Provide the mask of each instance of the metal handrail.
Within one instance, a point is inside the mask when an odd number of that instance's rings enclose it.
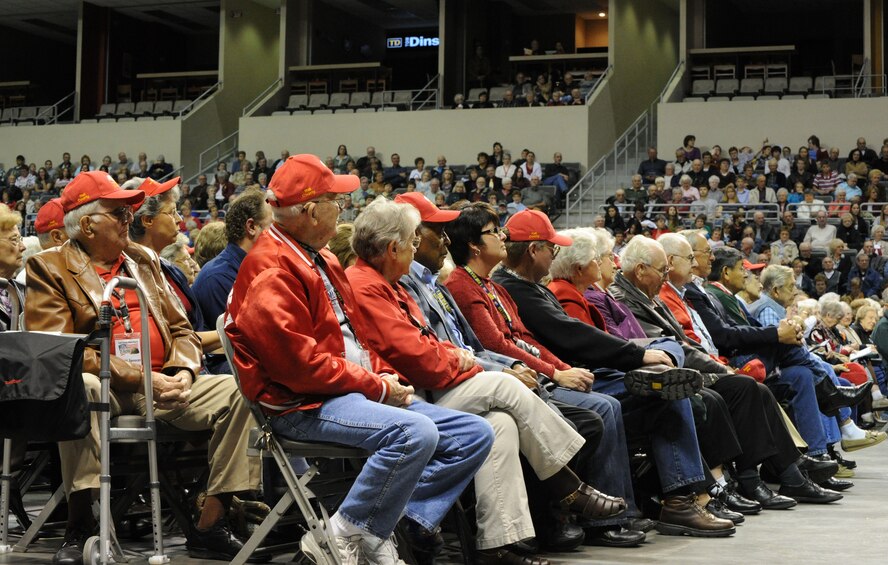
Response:
[[[593,84],[592,86],[586,95],[586,105],[591,105],[594,93],[604,84],[605,79],[610,77],[613,72],[614,67],[613,64],[609,64],[604,71]]]
[[[204,99],[209,97],[222,88],[223,83],[220,81],[213,85],[208,89],[202,93],[195,99],[189,104],[179,111],[178,115],[180,119],[187,113],[191,111],[197,104],[199,102]]]
[[[440,109],[440,101],[437,97],[439,85],[434,88],[430,88],[433,83],[438,83],[440,79],[440,74],[436,74],[433,78],[428,81],[422,88],[417,91],[416,95],[411,98],[410,110],[413,110],[413,106],[424,92],[434,92],[435,105],[436,109]],[[420,110],[425,107],[426,103],[434,97],[428,95],[421,103],[417,110]]]
[[[238,136],[239,132],[235,131],[206,149],[200,153],[199,158],[198,170],[192,177],[188,178],[186,182],[192,184],[196,178],[202,174],[206,174],[210,169],[214,168],[221,157],[223,152],[221,148],[225,144],[233,139],[232,145],[229,151],[233,153],[237,149],[238,143]],[[205,156],[215,151],[212,161],[205,164]]]
[[[867,69],[868,58],[864,57],[862,65],[859,73],[857,78],[854,83],[854,97],[856,98],[860,97],[860,94],[863,88],[859,86],[865,75],[864,74]]]
[[[264,99],[272,90],[281,86],[283,82],[283,78],[279,77],[271,84],[252,100],[244,106],[242,113],[242,118],[252,113],[260,102],[260,100]]]
[[[67,99],[76,97],[77,92],[73,91],[52,105],[47,107],[35,116],[35,122],[40,120],[41,117],[48,113],[49,117],[45,122],[46,125],[57,122],[59,116],[73,108],[74,105],[72,100],[71,105],[66,107],[63,111],[59,112],[59,108]]]
[[[166,175],[165,175],[159,179],[158,178],[158,182],[164,182],[173,178],[174,177],[183,170],[184,170],[184,165],[183,165],[175,169]]]

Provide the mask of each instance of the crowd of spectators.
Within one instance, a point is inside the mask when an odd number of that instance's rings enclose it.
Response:
[[[498,98],[491,100],[491,91],[483,89],[477,91],[477,100],[468,100],[463,93],[455,94],[451,109],[473,109],[559,106],[585,105],[587,96],[595,83],[597,76],[594,71],[587,71],[581,80],[576,79],[570,71],[565,73],[542,71],[536,75],[535,80],[523,72],[517,72],[513,82],[499,87]]]
[[[619,189],[607,199],[603,215],[596,218],[595,223],[615,234],[623,245],[636,235],[655,237],[688,228],[703,229],[712,249],[728,246],[738,249],[752,264],[777,264],[801,269],[800,287],[816,299],[829,291],[848,297],[851,291],[888,301],[888,270],[882,257],[888,208],[884,205],[886,198],[888,159],[888,138],[877,151],[867,146],[866,139],[860,137],[845,158],[837,147],[825,149],[814,134],[796,151],[764,141],[760,149],[730,147],[724,156],[719,144],[701,152],[693,135],[687,135],[672,161],[661,159],[653,146],[648,151],[648,158],[640,163],[628,189]]]
[[[500,147],[478,159],[476,193],[439,206],[444,183],[461,183],[442,157],[430,170],[417,158],[414,168],[383,166],[372,147],[355,161],[342,146],[334,159],[285,154],[269,167],[262,155],[254,168],[242,151],[216,178],[245,178],[258,168],[271,179],[267,186],[239,185],[221,199],[217,188],[207,188],[204,196],[226,210],[224,218],[201,225],[181,214],[201,202],[175,178],[163,181],[135,176],[118,184],[104,171],[83,171],[37,213],[38,252],[22,260],[21,215],[0,206],[0,276],[26,281],[13,287],[24,302],[28,330],[85,332],[98,315],[87,296],[121,271],[136,272],[149,288],[155,325],[151,358],[159,419],[212,433],[207,500],[185,544],[191,557],[230,560],[243,545],[227,524],[232,497],[257,497],[259,460],[247,455],[248,413],[243,399],[261,404],[275,433],[289,438],[359,446],[373,453],[329,523],[340,556],[379,565],[399,562],[391,535],[401,519],[413,551],[431,558],[441,545],[437,525],[474,477],[477,552],[484,563],[549,563],[526,552],[565,551],[586,544],[637,547],[655,526],[661,535],[730,536],[747,515],[797,504],[838,502],[856,465],[841,454],[884,442],[886,434],[867,430],[886,406],[883,370],[867,360],[888,334],[888,320],[868,297],[876,254],[872,240],[865,241],[855,269],[842,266],[844,246],[832,246],[816,285],[827,281],[820,301],[807,302],[794,285],[808,275],[779,263],[756,275],[755,238],[740,250],[712,245],[705,227],[671,234],[667,223],[657,240],[619,229],[580,228],[557,233],[547,215],[527,206],[503,219],[491,179],[516,182],[523,168],[532,182],[542,180],[532,152],[512,164]],[[76,562],[95,526],[90,505],[98,482],[98,425],[91,436],[60,446],[63,481],[68,499],[68,527],[57,562]],[[129,400],[142,377],[136,365],[115,357],[111,366],[113,398]],[[224,313],[243,395],[219,349],[215,320]],[[646,450],[654,480],[632,476],[629,448]],[[99,276],[77,283],[69,266],[92,264]],[[98,380],[91,374],[83,376],[90,401],[98,400]],[[0,290],[0,323],[9,328],[9,298]],[[835,292],[846,269],[850,277],[843,303]],[[95,373],[97,357],[89,350],[83,370]],[[793,420],[784,418],[777,399],[792,405]],[[128,400],[112,403],[115,412],[138,406]],[[762,475],[779,486],[776,492],[765,485]],[[127,330],[115,321],[114,335]]]

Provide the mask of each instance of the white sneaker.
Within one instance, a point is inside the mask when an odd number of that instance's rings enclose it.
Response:
[[[362,539],[362,547],[364,556],[371,565],[407,565],[404,561],[400,559],[394,535],[388,539],[383,541],[374,547],[372,543],[366,539]]]
[[[338,551],[342,565],[366,565],[367,562],[363,555],[360,534],[348,537],[344,536],[331,536],[331,540],[335,547],[330,549]],[[334,563],[327,553],[322,550],[313,536],[310,532],[303,535],[300,543],[300,547],[303,553],[314,563],[318,565],[331,565]]]

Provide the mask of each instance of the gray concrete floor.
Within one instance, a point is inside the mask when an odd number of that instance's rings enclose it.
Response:
[[[801,505],[792,510],[764,512],[760,515],[749,517],[733,537],[726,539],[708,539],[662,536],[652,532],[643,547],[626,549],[588,547],[576,552],[549,556],[555,564],[602,563],[648,564],[653,563],[710,564],[715,562],[721,565],[763,563],[820,564],[850,562],[860,565],[885,563],[886,553],[883,538],[888,532],[888,441],[873,448],[852,453],[847,455],[858,462],[857,476],[852,480],[855,484],[842,501],[827,506]],[[60,540],[39,541],[31,553],[0,555],[0,565],[12,564],[20,565],[49,563]],[[220,563],[187,558],[181,537],[171,541],[169,554],[173,564],[190,565]],[[274,563],[287,563],[292,556],[279,556]],[[145,559],[137,558],[129,562],[136,564],[146,563]]]

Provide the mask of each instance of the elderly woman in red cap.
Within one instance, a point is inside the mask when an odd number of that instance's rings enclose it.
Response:
[[[134,291],[112,301],[117,309],[124,301],[132,327],[139,327],[142,315],[150,316],[151,374],[157,417],[185,430],[211,430],[207,499],[196,527],[188,534],[187,547],[191,557],[231,560],[243,546],[226,527],[224,517],[234,494],[258,489],[260,474],[259,458],[246,456],[253,419],[232,376],[200,378],[200,342],[179,305],[166,290],[166,285],[156,253],[129,240],[129,226],[133,219],[132,207],[143,203],[145,192],[122,190],[106,172],[84,170],[66,188],[59,200],[65,212],[64,222],[69,242],[31,257],[27,263],[28,298],[24,308],[28,330],[86,334],[95,329],[104,285],[114,276],[123,275],[137,279],[146,295],[148,311],[142,312]],[[83,545],[96,528],[91,508],[94,490],[99,488],[99,422],[93,417],[90,435],[82,439],[59,443],[63,481],[68,499],[68,520],[64,544],[53,559],[56,564],[80,564]],[[144,383],[140,360],[111,355],[112,415],[140,411],[138,399]],[[83,377],[89,402],[100,401],[99,352],[89,348],[84,352]],[[127,339],[125,325],[118,317],[112,327],[112,340],[118,344]]]

